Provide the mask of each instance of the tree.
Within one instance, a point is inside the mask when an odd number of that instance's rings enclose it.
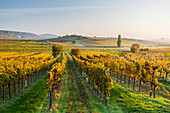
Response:
[[[74,40],[71,42],[74,44],[76,44],[76,41]]]
[[[121,47],[121,35],[118,35],[118,39],[117,44],[118,47]]]
[[[138,53],[140,50],[140,44],[136,43],[134,44],[133,44],[131,48],[131,52],[136,53]]]
[[[64,51],[63,50],[63,46],[59,45],[55,46],[54,44],[52,47],[52,53],[54,57],[55,57],[60,54],[60,52]]]
[[[79,56],[81,52],[80,49],[76,49],[78,48],[74,49],[71,49],[71,52],[70,53],[75,56],[78,57]]]

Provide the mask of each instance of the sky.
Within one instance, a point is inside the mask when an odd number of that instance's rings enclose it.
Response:
[[[119,33],[123,37],[150,40],[157,40],[161,38],[170,39],[170,0],[0,0],[0,30],[11,30],[18,31],[31,32],[37,34],[49,33],[61,36],[68,34],[75,34],[87,36],[113,37],[117,37]]]

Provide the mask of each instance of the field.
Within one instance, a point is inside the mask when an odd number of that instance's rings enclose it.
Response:
[[[116,39],[108,39],[85,37],[75,37],[72,39],[70,37],[63,41],[61,38],[48,40],[4,40],[0,40],[0,113],[33,113],[46,113],[48,112],[59,113],[123,113],[136,112],[166,113],[170,112],[170,59],[169,48],[158,48],[148,49],[150,50],[137,53],[130,53],[129,48],[135,41],[125,40],[123,42],[124,47],[120,48],[116,48]],[[53,56],[52,49],[53,44],[64,45],[64,50],[55,57]],[[71,49],[75,49],[76,47],[80,49],[81,52],[78,56],[71,54]],[[142,44],[143,47],[149,47],[151,42],[145,43]],[[76,45],[71,42],[76,39]],[[153,47],[159,43],[152,43]]]
[[[53,44],[55,43],[61,45],[73,46],[77,46],[82,47],[80,46],[91,47],[109,47],[113,48],[117,47],[117,38],[111,37],[113,38],[107,37],[108,38],[94,37],[81,36],[73,35],[67,35],[69,36],[65,36],[57,38],[43,40],[39,40],[40,42],[44,42],[48,41],[46,42]],[[128,45],[128,47],[132,45],[132,44],[138,42],[136,43],[140,43],[141,47],[156,47],[154,46],[159,47],[160,45],[162,46],[166,46],[170,45],[168,43],[164,43],[149,41],[144,40],[130,39],[122,38],[122,47],[127,47]],[[76,44],[73,44],[72,42],[73,40],[76,41]]]

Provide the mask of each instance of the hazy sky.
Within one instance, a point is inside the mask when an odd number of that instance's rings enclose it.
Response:
[[[90,36],[100,36],[117,37],[118,34],[120,34],[124,37],[144,39],[151,39],[170,38],[170,0],[0,0],[0,29],[5,30],[11,30],[31,32],[38,34],[45,33],[50,33],[58,35],[75,34]]]

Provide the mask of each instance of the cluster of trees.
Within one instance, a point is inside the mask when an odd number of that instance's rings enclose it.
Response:
[[[55,45],[53,46],[52,47],[52,53],[54,57],[58,56],[63,50],[64,49],[63,46],[59,45]],[[75,56],[78,57],[80,56],[81,52],[81,50],[77,48],[75,49],[71,49],[71,52],[70,53]]]
[[[132,53],[138,53],[140,51],[149,51],[149,49],[147,48],[143,49],[145,48],[140,49],[140,44],[136,43],[135,43],[130,47],[132,48],[130,48]],[[122,43],[121,36],[122,35],[118,35],[117,46],[117,47],[121,47],[121,41]]]
[[[58,56],[63,50],[64,49],[63,46],[59,45],[54,46],[56,45],[52,46],[52,53],[54,57]]]
[[[140,50],[140,44],[136,43],[134,44],[133,44],[131,48],[131,52],[136,53],[138,53]]]
[[[71,52],[69,52],[73,55],[77,57],[79,57],[81,52],[80,49],[76,49],[78,48],[74,49],[71,49]]]

